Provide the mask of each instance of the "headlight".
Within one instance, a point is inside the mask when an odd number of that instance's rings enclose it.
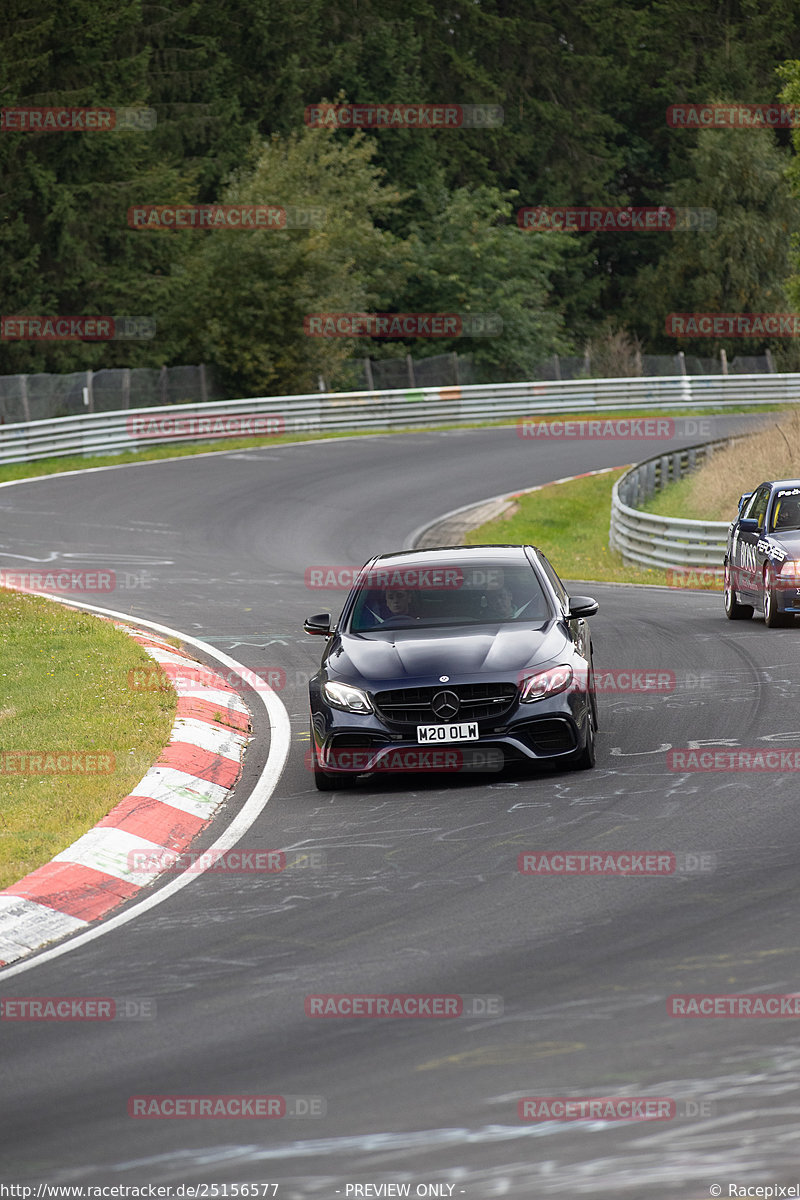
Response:
[[[362,690],[353,686],[331,681],[327,681],[323,687],[323,694],[330,704],[337,708],[356,713],[369,713],[373,711],[372,705],[366,693]]]
[[[539,672],[523,680],[521,688],[521,702],[531,702],[557,694],[569,687],[573,679],[573,671],[569,665],[560,665]]]
[[[780,570],[780,574],[783,575],[795,576],[800,575],[800,561],[792,560],[785,560],[781,566]]]

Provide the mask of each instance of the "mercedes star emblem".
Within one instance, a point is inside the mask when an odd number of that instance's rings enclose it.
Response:
[[[455,692],[447,690],[443,690],[435,694],[431,703],[432,709],[436,716],[443,720],[450,720],[458,713],[460,706],[459,698]]]

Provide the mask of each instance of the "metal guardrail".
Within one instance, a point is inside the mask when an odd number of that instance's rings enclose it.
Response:
[[[650,567],[669,568],[680,567],[714,569],[722,566],[727,542],[729,523],[667,517],[640,511],[638,505],[671,482],[692,471],[717,448],[739,439],[729,438],[652,457],[636,465],[618,480],[612,491],[609,547],[621,552],[625,561]]]
[[[274,433],[297,433],[435,426],[528,417],[558,413],[591,413],[617,409],[659,409],[793,403],[800,403],[800,374],[682,376],[529,382],[449,388],[296,395],[85,414],[0,426],[0,463],[15,463],[68,455],[96,455],[143,449],[152,445]]]

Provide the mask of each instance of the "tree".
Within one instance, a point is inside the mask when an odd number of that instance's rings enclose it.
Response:
[[[513,216],[519,199],[516,193],[502,194],[497,188],[457,189],[450,194],[441,182],[420,187],[426,220],[413,224],[403,249],[408,282],[394,302],[399,311],[471,314],[488,314],[498,319],[503,331],[496,335],[415,343],[415,353],[421,356],[457,351],[471,353],[475,365],[497,378],[531,377],[541,359],[571,349],[560,308],[553,298],[552,280],[557,271],[564,270],[577,249],[576,240],[568,234],[520,231]]]
[[[669,240],[659,262],[640,271],[628,309],[629,324],[653,346],[673,349],[676,344],[663,333],[669,312],[771,313],[788,311],[785,287],[792,230],[798,228],[799,206],[792,200],[786,178],[787,153],[776,145],[775,135],[769,130],[710,130],[699,133],[696,148],[689,154],[691,174],[675,182],[668,190],[664,203],[677,207],[710,208],[716,213],[717,229],[707,232],[678,232],[653,235]],[[680,348],[708,355],[724,347],[729,354],[754,353],[763,349],[764,339],[681,339]]]
[[[380,296],[392,293],[403,276],[396,260],[396,238],[377,225],[399,204],[400,194],[382,183],[382,173],[372,162],[374,148],[360,132],[345,141],[326,130],[305,129],[286,138],[275,135],[252,150],[255,167],[239,172],[224,192],[221,202],[268,204],[324,209],[325,222],[306,229],[178,232],[176,236],[189,241],[186,259],[173,280],[176,303],[172,320],[186,358],[213,362],[234,392],[249,394],[316,391],[318,376],[335,383],[344,362],[355,353],[363,353],[363,344],[352,339],[315,337],[305,333],[305,318],[317,313],[374,311]]]
[[[5,314],[52,315],[153,315],[151,280],[168,261],[168,244],[145,244],[126,224],[127,207],[148,197],[172,199],[179,186],[180,173],[163,162],[148,132],[113,131],[33,133],[7,130],[0,134],[0,309]],[[41,1],[28,6],[14,0],[7,21],[12,54],[4,56],[0,88],[5,106],[134,108],[148,105],[148,52],[139,45],[140,15],[139,0],[67,0],[54,15]],[[0,372],[61,371],[152,360],[153,343],[8,342],[0,343]]]

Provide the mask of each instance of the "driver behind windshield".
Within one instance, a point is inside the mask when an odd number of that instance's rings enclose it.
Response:
[[[461,578],[454,585],[423,588],[394,587],[390,584],[382,588],[366,587],[355,600],[351,628],[354,633],[378,631],[384,627],[391,629],[412,628],[433,628],[438,626],[512,622],[537,623],[547,619],[549,612],[546,598],[536,577],[530,567],[488,564],[477,564],[472,577]]]
[[[404,589],[390,589],[386,591],[386,607],[388,611],[387,616],[413,615],[412,594],[410,590]]]
[[[773,518],[773,531],[784,529],[796,529],[800,528],[800,508],[797,500],[783,499],[779,500],[777,509]]]
[[[486,613],[491,617],[503,619],[513,617],[516,611],[512,594],[508,587],[501,586],[488,592],[486,598]]]

